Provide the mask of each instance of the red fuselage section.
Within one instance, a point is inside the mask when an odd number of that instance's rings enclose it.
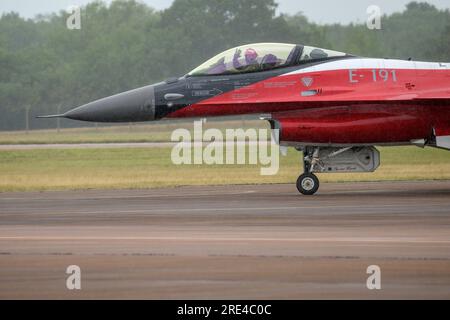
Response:
[[[381,59],[352,58],[325,62],[304,68],[290,69],[283,73],[213,96],[170,113],[167,117],[200,117],[258,113],[271,115],[272,120],[277,123],[280,130],[280,140],[287,144],[367,145],[406,144],[419,139],[431,139],[433,135],[444,136],[450,135],[450,64]],[[233,81],[233,75],[222,77],[224,81]],[[208,80],[201,80],[220,82],[220,77],[215,77]],[[186,80],[195,84],[195,77],[190,77]]]

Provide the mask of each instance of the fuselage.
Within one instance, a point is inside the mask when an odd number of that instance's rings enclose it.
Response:
[[[306,144],[358,144],[362,145],[407,144],[414,140],[431,138],[434,129],[438,135],[450,135],[450,64],[381,59],[347,58],[331,61],[251,74],[222,76],[188,77],[181,79],[171,87],[161,83],[160,94],[156,96],[156,109],[161,111],[156,117],[198,117],[221,116],[241,114],[270,114],[273,119],[279,122],[283,141]],[[173,91],[180,92],[188,98],[167,105],[163,96]]]
[[[68,118],[90,121],[120,122],[158,120],[165,118],[210,117],[244,114],[266,114],[274,126],[280,129],[281,139],[285,144],[320,145],[365,145],[406,144],[419,140],[430,141],[436,136],[450,136],[450,63],[421,62],[387,59],[362,58],[336,52],[294,45],[290,50],[289,56],[283,59],[274,60],[274,54],[266,54],[258,69],[239,71],[235,52],[234,59],[228,57],[233,51],[214,57],[218,62],[208,62],[207,67],[184,76],[96,101],[68,112],[64,116]],[[276,63],[267,64],[268,56]],[[318,58],[312,59],[314,53]]]

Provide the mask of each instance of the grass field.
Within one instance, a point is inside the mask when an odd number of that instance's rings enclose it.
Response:
[[[260,166],[250,165],[225,165],[221,166],[195,165],[187,165],[177,166],[172,164],[170,158],[171,148],[139,148],[137,149],[67,149],[0,151],[0,191],[62,190],[66,189],[117,188],[147,188],[170,187],[185,185],[255,184],[268,183],[295,183],[301,169],[299,158],[300,154],[291,148],[286,157],[281,157],[280,172],[274,176],[260,176]],[[382,165],[375,173],[351,174],[320,174],[321,181],[326,182],[361,181],[450,179],[450,152],[431,148],[423,150],[416,147],[399,147],[395,148],[380,148]]]
[[[65,144],[88,143],[114,143],[129,142],[133,143],[142,142],[159,142],[170,141],[173,130],[180,128],[185,128],[192,131],[194,120],[183,120],[185,121],[158,122],[154,123],[142,124],[108,126],[62,129],[58,131],[56,129],[46,130],[33,130],[28,132],[24,131],[0,131],[0,144]],[[234,119],[226,121],[208,121],[203,125],[204,129],[213,128],[223,129],[228,128],[269,128],[267,121],[251,120],[238,120]]]

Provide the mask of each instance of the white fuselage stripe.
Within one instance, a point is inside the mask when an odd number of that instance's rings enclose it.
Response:
[[[342,70],[357,69],[390,69],[421,70],[450,70],[450,63],[422,62],[387,59],[378,59],[362,58],[360,59],[346,59],[335,61],[327,62],[306,68],[297,70],[284,74],[285,76],[315,72]]]

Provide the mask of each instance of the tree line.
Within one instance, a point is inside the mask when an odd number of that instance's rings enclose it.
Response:
[[[90,3],[81,9],[81,30],[69,30],[65,24],[69,14],[63,11],[46,15],[39,15],[32,19],[26,19],[15,13],[3,14],[0,19],[0,130],[25,129],[27,113],[31,128],[55,128],[56,120],[36,120],[33,116],[62,112],[95,99],[184,74],[215,54],[232,47],[252,42],[282,42],[304,44],[332,49],[364,56],[450,62],[450,10],[439,10],[430,4],[414,2],[409,3],[403,12],[382,17],[382,30],[369,30],[365,23],[344,25],[321,25],[313,23],[301,13],[276,14],[277,4],[275,0],[175,0],[167,10],[157,11],[138,1],[117,0],[108,5],[100,1]],[[76,122],[62,121],[63,126],[82,125]]]

